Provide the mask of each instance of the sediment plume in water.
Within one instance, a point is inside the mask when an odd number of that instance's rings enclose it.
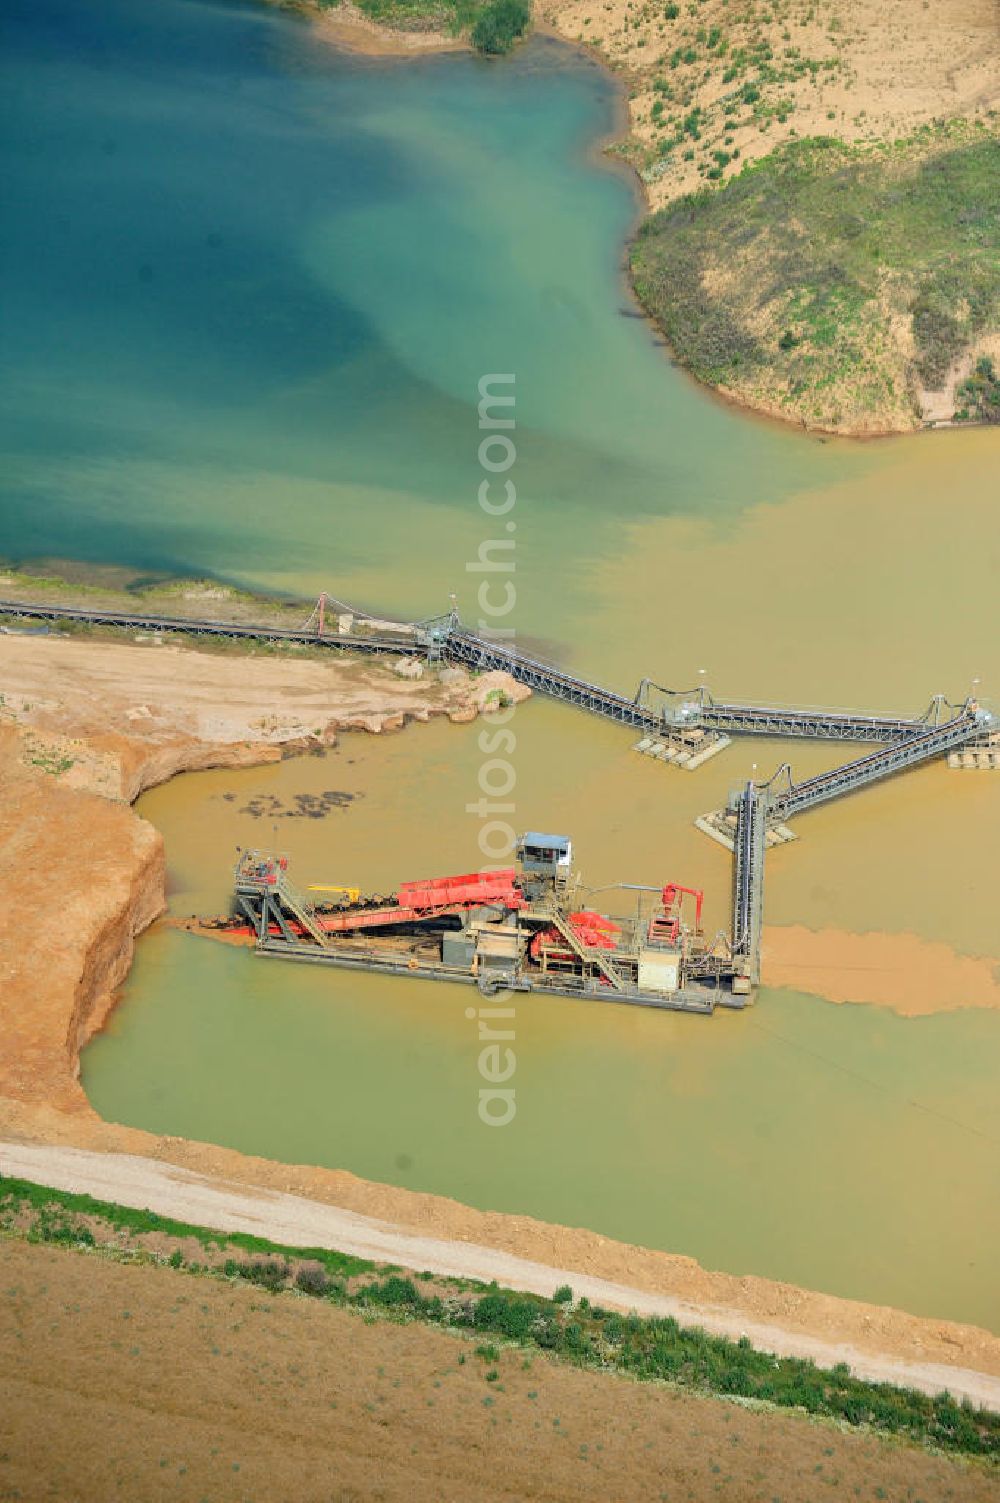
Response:
[[[835,929],[811,930],[801,925],[766,928],[763,953],[763,981],[768,986],[810,993],[835,1003],[870,1004],[885,1007],[905,1017],[918,1017],[965,1008],[1000,1008],[1000,958],[961,956],[951,946],[910,934],[856,933]]]

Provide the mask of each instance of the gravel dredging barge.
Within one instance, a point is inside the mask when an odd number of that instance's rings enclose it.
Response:
[[[721,933],[708,942],[701,926],[703,893],[671,883],[658,888],[620,883],[636,898],[633,917],[611,917],[583,904],[568,837],[530,833],[518,840],[515,867],[407,882],[391,895],[364,894],[356,887],[313,886],[302,893],[290,883],[287,857],[251,850],[241,850],[235,868],[232,916],[201,921],[197,927],[252,941],[257,955],[473,985],[487,998],[507,992],[532,992],[711,1014],[717,1005],[742,1008],[752,1000],[755,956],[739,952],[731,937]]]

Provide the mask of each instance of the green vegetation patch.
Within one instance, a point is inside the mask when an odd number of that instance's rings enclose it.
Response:
[[[984,356],[977,360],[973,374],[958,386],[956,395],[959,405],[955,413],[956,421],[976,420],[988,423],[1000,423],[1000,376],[992,359]]]
[[[96,1218],[114,1231],[138,1236],[156,1234],[175,1239],[195,1239],[204,1248],[237,1248],[251,1254],[310,1260],[320,1263],[328,1273],[345,1277],[373,1270],[376,1266],[369,1261],[325,1249],[290,1248],[250,1234],[219,1232],[165,1217],[147,1209],[137,1209],[95,1199],[87,1194],[60,1191],[18,1178],[0,1176],[0,1212],[30,1211],[34,1213],[29,1238],[37,1241],[94,1244],[94,1236],[79,1226],[80,1218]]]
[[[944,1451],[1000,1462],[1000,1415],[941,1394],[933,1396],[887,1384],[871,1384],[853,1377],[846,1363],[825,1371],[807,1360],[777,1357],[753,1348],[746,1337],[733,1341],[679,1325],[674,1319],[624,1315],[594,1306],[563,1284],[548,1298],[425,1273],[414,1279],[396,1269],[328,1250],[294,1248],[243,1234],[212,1231],[157,1215],[35,1185],[25,1180],[0,1177],[0,1231],[33,1241],[97,1251],[106,1256],[148,1259],[191,1274],[241,1280],[277,1296],[285,1291],[401,1321],[419,1320],[480,1337],[474,1353],[491,1364],[499,1359],[498,1340],[538,1349],[575,1364],[623,1373],[640,1380],[664,1380],[701,1393],[758,1401],[925,1444]],[[155,1255],[122,1245],[122,1233],[188,1242],[193,1238],[216,1262],[191,1262],[180,1245]],[[493,1383],[499,1374],[492,1368],[483,1379]],[[234,1249],[247,1255],[221,1259]]]
[[[915,407],[917,388],[940,389],[951,367],[984,332],[1000,329],[1000,139],[978,126],[954,125],[924,129],[907,141],[875,147],[853,147],[822,137],[788,143],[715,191],[705,190],[670,205],[644,223],[631,252],[632,275],[639,300],[664,329],[680,359],[705,382],[768,395],[807,420],[828,425]]]
[[[417,31],[443,31],[456,36],[466,30],[474,23],[480,8],[473,0],[357,0],[359,9],[375,21],[404,30]]]
[[[476,49],[487,55],[506,54],[511,50],[516,40],[526,31],[530,18],[530,7],[526,0],[491,0],[482,9],[471,31],[471,38]]]
[[[499,55],[508,53],[518,38],[524,34],[530,21],[530,0],[470,0],[357,0],[359,9],[377,23],[405,31],[438,31],[454,36],[468,35],[476,49],[485,55]],[[313,0],[320,8],[333,9],[340,0]]]

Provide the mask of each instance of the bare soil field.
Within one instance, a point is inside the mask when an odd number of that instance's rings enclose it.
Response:
[[[97,1500],[308,1500],[484,1503],[533,1498],[554,1502],[739,1499],[743,1503],[812,1503],[816,1499],[884,1499],[894,1503],[985,1503],[1000,1496],[996,1473],[794,1416],[758,1411],[584,1370],[413,1325],[367,1319],[316,1301],[61,1249],[7,1241],[0,1246],[0,1488],[6,1498]]]

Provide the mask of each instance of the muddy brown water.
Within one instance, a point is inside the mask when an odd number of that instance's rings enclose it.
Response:
[[[516,1004],[516,1119],[501,1131],[479,1122],[474,990],[267,961],[186,933],[161,929],[142,941],[122,1007],[83,1058],[83,1081],[96,1108],[114,1119],[290,1160],[348,1167],[366,1177],[443,1193],[478,1206],[520,1212],[699,1257],[702,1263],[996,1327],[999,1314],[993,1253],[1000,1231],[998,1184],[1000,1015],[966,1010],[910,1020],[871,1006],[836,1006],[806,994],[764,989],[752,1011],[694,1018],[611,1005],[525,998]],[[298,879],[390,890],[402,879],[469,869],[475,861],[480,727],[434,723],[380,739],[346,736],[337,751],[256,771],[192,774],[144,797],[140,809],[167,833],[174,914],[221,910],[237,843],[283,849]],[[519,824],[570,831],[588,884],[679,880],[706,887],[709,927],[726,921],[728,855],[692,828],[694,814],[718,799],[750,753],[743,744],[692,776],[636,757],[624,732],[538,700],[515,712]],[[833,818],[800,820],[801,841],[769,856],[769,921],[863,923],[859,879],[873,896],[869,914],[966,947],[989,938],[988,904],[977,917],[944,880],[909,907],[892,891],[893,833],[914,809],[926,811],[925,840],[962,819],[963,775],[932,771],[844,807],[856,838],[844,842]],[[355,800],[318,818],[289,815],[302,793],[351,790]],[[604,891],[593,901],[624,912],[628,897]]]

